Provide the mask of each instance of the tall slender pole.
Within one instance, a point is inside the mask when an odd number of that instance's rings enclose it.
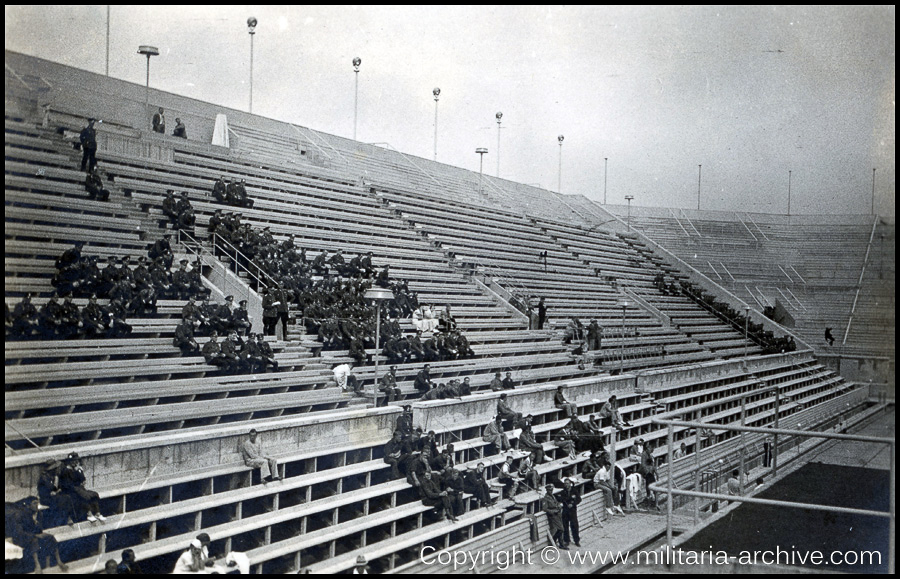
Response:
[[[434,160],[437,161],[437,154],[438,132],[438,104],[440,92],[440,88],[434,88],[433,92],[435,104],[434,136]]]
[[[873,168],[872,190],[871,201],[871,215],[875,215],[874,207],[875,201],[875,176],[876,170],[877,169]]]
[[[748,355],[749,341],[749,334],[748,330],[749,322],[749,315],[750,307],[745,305],[745,337],[744,358],[744,362],[746,365]]]
[[[790,216],[791,214],[791,189],[792,171],[789,170],[789,177],[788,198],[788,204],[787,215]]]
[[[252,114],[253,90],[253,71],[254,49],[254,43],[255,29],[258,23],[257,19],[254,16],[247,19],[248,32],[251,38],[250,61],[249,95],[249,105],[248,112]]]
[[[497,112],[495,116],[497,123],[498,128],[497,139],[497,166],[496,175],[499,179],[500,175],[500,152],[501,130],[501,120],[503,115],[502,112]]]
[[[607,202],[607,168],[608,158],[604,158],[604,206]]]
[[[354,108],[354,117],[353,140],[355,141],[357,138],[357,129],[358,107],[358,78],[359,68],[362,60],[358,57],[353,58],[353,63],[355,75]]]
[[[149,76],[150,56],[149,52],[146,56],[147,58],[146,74],[145,97],[145,110],[149,105]]]
[[[702,165],[703,164],[699,165],[698,166],[698,194],[697,209],[699,212],[700,208],[700,203],[701,187]]]
[[[667,430],[667,527],[667,547],[669,553],[673,551],[673,526],[672,522],[673,512],[673,497],[672,493],[673,483],[672,479],[674,474],[673,469],[674,425],[670,424]]]
[[[106,16],[107,14],[106,23],[106,64],[105,71],[107,78],[109,75],[109,56],[110,34],[110,5],[107,5]]]
[[[354,128],[353,139],[356,140],[357,138],[358,107],[358,68],[355,72],[355,87],[354,110]]]
[[[561,181],[562,159],[562,148],[564,139],[563,135],[559,135],[558,139],[559,147],[559,157],[558,180],[558,193],[562,194],[561,193]]]

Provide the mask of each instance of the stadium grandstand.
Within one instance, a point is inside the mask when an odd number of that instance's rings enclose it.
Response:
[[[667,532],[696,541],[738,508],[720,495],[769,496],[814,461],[828,463],[829,448],[850,441],[810,438],[795,431],[831,435],[864,433],[870,446],[894,438],[894,226],[875,216],[777,215],[602,205],[584,196],[559,193],[128,82],[7,50],[5,89],[6,436],[7,572],[99,573],[132,557],[145,573],[177,569],[281,573],[496,572],[507,568],[498,560],[443,566],[458,553],[566,547],[570,532],[557,533],[552,505],[581,520],[581,550],[659,548]],[[893,442],[864,463],[839,464],[890,471],[890,544],[893,557]],[[184,140],[152,130],[157,108],[191,128]],[[271,462],[249,463],[246,444],[253,429]],[[84,163],[94,139],[100,188],[92,191]],[[623,570],[597,561],[567,571]],[[889,550],[880,526],[869,548]],[[405,460],[392,462],[395,431]],[[169,191],[184,205],[170,216]],[[226,196],[215,192],[220,177],[229,182]],[[698,496],[667,494],[666,485]]]

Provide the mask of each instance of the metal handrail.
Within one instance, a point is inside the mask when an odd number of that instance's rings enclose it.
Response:
[[[874,220],[861,271],[858,281],[854,299],[849,316],[846,330],[842,342],[842,346],[846,344],[859,296],[862,287],[862,283],[874,237],[875,232],[878,224],[879,218],[876,216]]]
[[[220,243],[224,244],[223,253],[231,258],[233,254],[235,267],[244,271],[253,279],[257,282],[259,288],[265,288],[278,285],[277,281],[258,266],[254,265],[257,271],[268,279],[270,283],[265,283],[261,277],[255,274],[247,267],[242,266],[239,257],[244,259],[248,263],[253,263],[248,257],[217,233],[213,233],[212,240],[214,250],[220,247]]]
[[[229,269],[217,258],[215,254],[204,247],[202,243],[193,236],[183,230],[179,229],[177,241],[184,250],[196,256],[208,255],[216,266],[221,267],[224,275]],[[249,292],[253,290],[247,286],[248,294],[245,296],[248,300],[250,297]]]
[[[888,563],[889,573],[893,574],[895,565],[895,490],[891,484],[889,511],[880,511],[785,501],[686,490],[673,488],[672,476],[667,476],[666,484],[654,483],[647,487],[652,491],[665,493],[667,497],[667,547],[673,549],[673,496],[684,496],[760,504],[771,506],[794,508],[889,518],[890,524]],[[653,417],[650,423],[667,427],[667,464],[672,466],[674,459],[674,430],[676,426],[699,429],[703,428],[728,431],[815,438],[822,438],[828,440],[840,440],[886,444],[890,446],[890,482],[895,480],[895,459],[896,443],[893,438],[841,434],[816,431],[724,425],[694,421],[673,420]]]

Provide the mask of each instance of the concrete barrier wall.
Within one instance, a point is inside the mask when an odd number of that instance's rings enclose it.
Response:
[[[477,393],[460,400],[443,400],[418,402],[414,404],[414,424],[427,430],[444,431],[479,424],[486,424],[496,416],[497,403],[502,392]],[[573,380],[564,388],[564,394],[569,402],[588,403],[595,399],[606,402],[610,395],[627,391],[633,391],[634,375],[620,376]],[[529,386],[506,391],[509,406],[515,411],[520,412],[524,415],[542,413],[554,408],[555,386]]]
[[[190,429],[120,440],[112,439],[78,444],[77,449],[82,459],[88,488],[136,482],[150,476],[183,475],[187,472],[227,464],[242,464],[239,449],[251,427],[258,429],[265,451],[274,455],[289,453],[321,451],[344,446],[364,447],[383,444],[390,438],[400,409],[396,407],[333,413],[318,413],[314,415]],[[53,458],[62,459],[69,453],[68,448],[48,451],[6,456],[6,486],[33,489],[46,461]]]
[[[831,369],[839,373],[849,381],[884,383],[893,383],[895,374],[895,361],[889,358],[874,356],[863,356],[855,355],[849,356],[837,354],[818,354],[820,361]]]

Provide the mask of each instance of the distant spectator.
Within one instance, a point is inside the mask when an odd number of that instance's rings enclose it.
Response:
[[[261,444],[258,440],[258,432],[254,429],[249,430],[249,438],[242,443],[241,450],[241,454],[244,461],[245,465],[251,468],[259,468],[261,472],[261,478],[263,482],[268,482],[280,479],[277,467],[277,460],[264,455]]]
[[[502,382],[502,388],[508,390],[515,389],[515,384],[511,377],[511,372],[507,372],[505,377]]]
[[[172,572],[174,574],[200,573],[204,569],[204,565],[201,553],[202,545],[199,540],[195,539],[190,542],[189,547],[178,559]]]
[[[84,487],[86,479],[79,456],[76,452],[71,452],[64,462],[64,467],[59,476],[59,486],[62,493],[70,497],[78,519],[85,517],[89,522],[106,521],[105,517],[100,513],[99,502],[99,494]]]
[[[45,532],[38,515],[39,509],[38,497],[31,496],[15,503],[6,503],[5,508],[6,515],[5,520],[6,537],[15,545],[22,548],[23,567],[19,570],[23,572],[35,571],[42,574],[42,561],[45,567],[50,567],[50,561],[53,556],[61,570],[65,572],[69,569],[63,562],[59,553],[58,544],[55,538],[50,534]],[[23,562],[30,558],[33,562],[33,567],[28,568],[28,564]]]
[[[500,417],[508,422],[511,428],[516,428],[522,419],[522,414],[511,409],[507,402],[507,393],[501,394],[497,404],[497,412]]]
[[[182,138],[187,139],[186,128],[182,122],[180,118],[175,118],[176,126],[173,132],[173,136]]]
[[[490,488],[485,479],[485,470],[484,463],[479,462],[474,470],[467,471],[464,477],[465,491],[473,494],[473,498],[479,503],[478,506],[487,506],[493,503],[490,493]]]
[[[546,316],[547,308],[545,302],[545,298],[542,296],[539,301],[537,308],[538,320],[537,329],[542,330],[544,325],[546,321],[547,315]],[[545,272],[546,270],[546,252],[544,252],[544,260]]]
[[[111,559],[106,561],[104,567],[104,572],[101,574],[118,574],[118,564],[115,559]]]
[[[136,557],[134,551],[131,549],[125,549],[122,553],[122,560],[117,569],[117,574],[141,574],[143,573],[140,567],[136,561]]]
[[[490,382],[490,387],[492,391],[501,391],[503,388],[503,382],[501,378],[501,372],[496,372],[494,379]]]
[[[541,500],[541,510],[546,513],[549,526],[548,532],[559,549],[568,550],[563,534],[562,506],[558,500],[553,496],[553,485],[549,484],[546,487],[546,493]]]
[[[735,469],[732,472],[727,482],[727,490],[729,495],[736,496],[742,496],[743,492],[741,487],[740,476],[739,470]]]
[[[681,442],[680,447],[674,451],[673,458],[676,459],[682,458],[687,455],[687,450],[685,442]]]
[[[830,347],[834,345],[835,339],[832,334],[832,328],[830,327],[826,327],[825,330],[825,340],[829,343]]]
[[[510,449],[510,444],[507,436],[501,426],[501,417],[498,415],[486,426],[482,437],[483,441],[487,442],[495,448],[497,452],[504,452]]]
[[[386,395],[386,403],[388,404],[392,403],[402,395],[402,392],[396,382],[396,366],[392,365],[389,369],[389,372],[379,379],[380,384],[379,389]]]
[[[612,395],[609,399],[601,408],[599,416],[603,422],[603,426],[612,426],[621,431],[625,426],[630,427],[631,424],[624,422],[619,414],[616,396]]]
[[[104,188],[102,179],[99,174],[99,170],[95,164],[91,171],[86,175],[85,182],[85,190],[87,191],[89,198],[101,201],[108,201],[110,194],[109,190]]]
[[[397,430],[393,433],[392,439],[384,446],[384,457],[383,462],[391,466],[392,479],[398,479],[402,477],[399,469],[400,465],[404,464],[408,456],[404,451],[406,447],[402,440],[403,435],[401,431]]]
[[[558,386],[554,398],[554,403],[556,407],[565,411],[568,418],[571,418],[578,415],[577,409],[577,405],[567,401],[563,393],[563,386]]]
[[[79,138],[80,144],[83,151],[83,155],[81,163],[81,171],[93,172],[96,165],[96,152],[97,148],[96,137],[96,131],[94,127],[95,119],[90,118],[86,127],[81,132]]]
[[[164,111],[163,107],[159,107],[158,112],[153,116],[152,121],[152,128],[155,133],[165,134],[165,122]]]
[[[44,514],[44,521],[50,528],[73,523],[76,516],[72,499],[68,494],[63,493],[59,485],[59,477],[63,464],[57,460],[51,460],[39,477],[37,484],[37,491],[40,503],[48,509]]]

